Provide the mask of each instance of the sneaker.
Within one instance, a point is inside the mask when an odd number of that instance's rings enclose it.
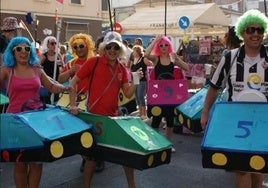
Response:
[[[175,153],[176,151],[176,150],[173,146],[171,149],[172,153]]]

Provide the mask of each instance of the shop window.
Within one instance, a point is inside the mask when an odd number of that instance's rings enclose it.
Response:
[[[73,4],[77,4],[81,5],[82,4],[82,0],[71,0],[72,5]]]

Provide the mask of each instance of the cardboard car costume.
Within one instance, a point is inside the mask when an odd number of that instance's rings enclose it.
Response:
[[[171,148],[172,144],[163,136],[156,131],[145,123],[139,118],[130,116],[114,117],[110,117],[88,113],[89,112],[80,112],[77,117],[88,123],[93,124],[96,132],[96,138],[97,142],[96,147],[94,147],[92,155],[97,159],[103,160],[131,167],[137,169],[141,170],[158,166],[163,164],[167,164],[170,162],[171,154]]]
[[[202,131],[202,126],[201,128],[200,120],[202,112],[202,110],[204,106],[205,98],[208,90],[208,86],[205,86],[200,90],[188,99],[183,103],[176,107],[176,114],[177,112],[176,121],[181,125],[182,125],[186,127],[193,132],[197,133]],[[216,102],[226,100],[226,93],[224,90],[217,98]]]
[[[29,162],[33,161],[44,162],[49,162],[53,161],[76,154],[88,155],[90,151],[94,146],[95,142],[92,125],[88,124],[76,117],[58,107],[50,107],[43,110],[37,110],[24,112],[16,114],[8,113],[4,113],[0,115],[1,120],[0,133],[0,151],[1,155],[0,160],[2,162]]]
[[[155,79],[154,72],[154,68],[150,66],[148,67],[147,68],[147,82],[148,80],[147,89],[147,113],[148,117],[155,116],[160,116],[162,113],[162,107],[165,106],[169,106],[174,107],[174,116],[175,114],[175,107],[187,100],[189,94],[188,93],[188,83],[179,67],[175,66],[174,68],[173,75],[170,75],[174,78],[172,79]]]
[[[267,126],[268,122],[268,116],[266,115],[267,109],[267,102],[217,102],[212,112],[203,139],[201,146],[203,168],[217,168],[221,169],[245,171],[251,172],[268,173],[268,167],[267,163],[268,159],[267,134],[268,128]]]

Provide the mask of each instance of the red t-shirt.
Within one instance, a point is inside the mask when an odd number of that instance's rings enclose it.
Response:
[[[95,69],[94,75],[92,81],[91,87],[89,93],[90,93],[87,105],[88,109],[92,113],[109,116],[118,116],[118,96],[120,88],[122,88],[123,84],[128,83],[128,76],[126,68],[118,60],[113,68],[107,61],[106,57],[102,56],[103,57],[99,57],[98,63]],[[85,63],[83,65],[76,74],[80,79],[86,78],[90,79],[94,65],[97,61],[96,57],[91,58]],[[96,101],[97,99],[97,103],[93,107],[89,107]],[[112,79],[112,82],[109,86],[109,84]]]
[[[86,93],[88,90],[89,85],[89,81],[87,77],[86,77],[80,81],[77,87],[77,92],[80,93]],[[81,66],[79,67],[81,68],[84,63],[88,61],[88,59],[86,60],[74,59],[72,60],[64,66],[61,72],[65,72],[69,70],[72,66],[76,64]],[[71,79],[75,74],[72,74],[74,75],[70,75]]]

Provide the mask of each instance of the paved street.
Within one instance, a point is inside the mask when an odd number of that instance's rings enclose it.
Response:
[[[202,134],[188,135],[174,134],[172,139],[177,152],[172,154],[171,163],[163,165],[154,168],[148,169],[142,171],[136,170],[135,173],[137,188],[218,188],[232,188],[234,183],[233,174],[224,170],[214,169],[202,169],[200,145],[202,140]],[[43,174],[40,187],[43,188],[65,188],[82,187],[83,184],[82,179],[82,173],[80,173],[79,169],[81,162],[81,158],[78,154],[77,155],[51,163],[44,164]],[[105,171],[95,174],[92,186],[94,188],[126,188],[127,186],[122,167],[119,165],[106,162]],[[13,182],[12,171],[12,164],[8,163],[1,163],[2,171],[0,174],[0,188],[11,188],[15,187]],[[265,181],[268,182],[268,177]]]

